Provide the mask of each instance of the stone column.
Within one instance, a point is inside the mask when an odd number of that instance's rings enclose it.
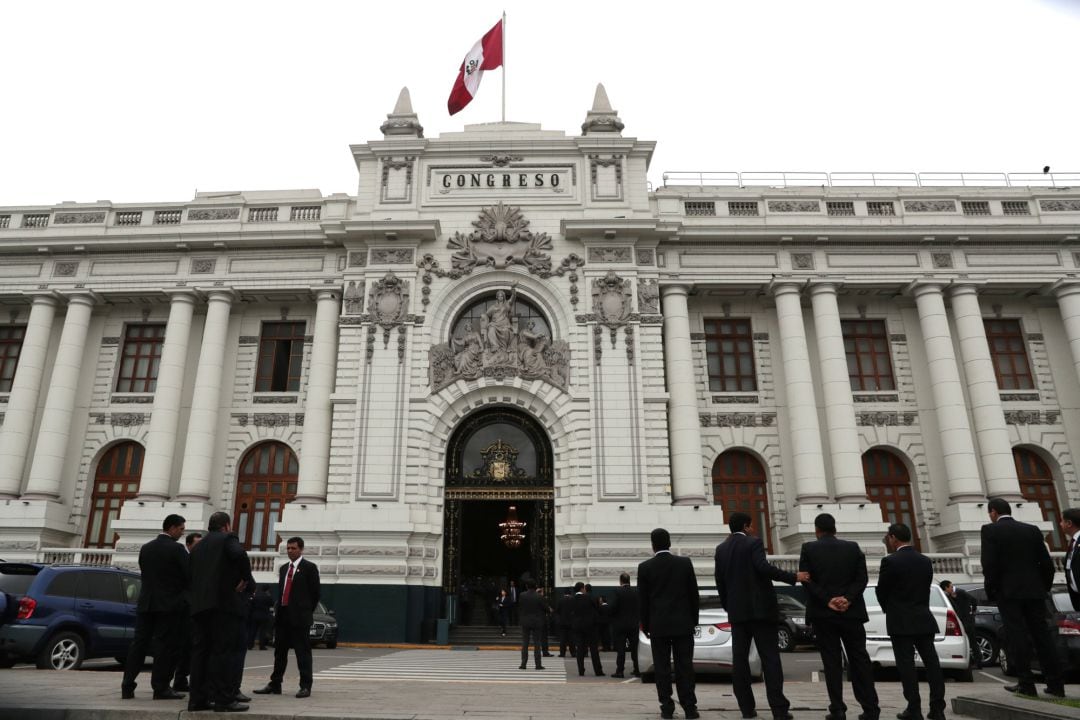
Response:
[[[1062,283],[1055,286],[1054,291],[1059,307],[1075,370],[1080,380],[1080,283],[1073,283]]]
[[[702,464],[702,445],[696,383],[693,362],[687,298],[690,287],[682,285],[661,286],[663,321],[663,334],[666,378],[669,397],[668,408],[669,442],[670,446],[672,502],[676,505],[705,504]]]
[[[221,401],[221,392],[230,312],[234,294],[231,290],[214,290],[209,293],[207,313],[203,333],[184,453],[178,500],[199,502],[209,500],[210,479],[213,468]]]
[[[330,399],[335,384],[338,335],[338,322],[340,311],[340,291],[336,289],[319,289],[315,291],[317,306],[305,405],[304,427],[301,442],[297,496],[295,502],[326,502],[332,420],[332,410]]]
[[[93,308],[96,302],[93,296],[87,293],[71,295],[47,391],[46,401],[24,499],[55,499],[59,497],[68,447],[86,341]]]
[[[34,296],[27,326],[25,331],[11,390],[5,409],[4,420],[0,430],[0,480],[0,499],[18,497],[29,451],[48,349],[57,302],[55,295],[49,293]]]
[[[945,464],[950,499],[950,503],[977,502],[985,499],[963,393],[941,286],[936,284],[921,284],[913,288],[926,354],[939,433]]]
[[[957,331],[974,426],[988,496],[1001,497],[1012,502],[1023,500],[1013,458],[1010,439],[1000,398],[999,389],[990,353],[982,314],[976,290],[973,285],[959,285],[950,290],[953,315]]]
[[[185,365],[194,308],[195,296],[190,290],[172,293],[170,309],[162,351],[146,445],[145,457],[138,495],[139,500],[159,500],[168,498],[176,444]]]
[[[830,283],[813,284],[810,291],[814,317],[826,418],[835,497],[840,503],[867,503],[867,498],[853,398],[837,298],[837,285]]]
[[[819,422],[802,311],[799,282],[777,283],[773,289],[777,309],[790,440],[792,448],[796,498],[798,503],[820,503],[828,500],[828,495]]]

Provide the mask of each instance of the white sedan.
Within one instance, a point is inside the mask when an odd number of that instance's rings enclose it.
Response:
[[[732,661],[731,626],[727,621],[727,614],[716,597],[706,597],[701,599],[699,622],[694,631],[695,644],[694,651],[694,671],[702,673],[732,673]],[[641,632],[639,636],[639,648],[638,653],[643,682],[652,682],[654,670],[650,640]],[[752,677],[759,680],[762,672],[760,658],[752,642],[749,656],[750,670]]]
[[[934,642],[941,667],[946,673],[955,675],[958,680],[969,682],[973,679],[969,661],[969,646],[963,627],[943,590],[937,584],[930,586],[930,608],[939,627]],[[885,613],[879,604],[875,591],[875,584],[870,584],[863,593],[870,622],[866,623],[867,651],[874,666],[895,667],[896,663],[890,639],[887,633]],[[923,667],[921,659],[916,654],[916,666]]]

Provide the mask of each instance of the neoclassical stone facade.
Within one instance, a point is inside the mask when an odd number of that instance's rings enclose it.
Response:
[[[181,512],[196,529],[217,509],[232,513],[265,581],[271,578],[279,539],[299,533],[319,566],[347,639],[418,639],[425,622],[443,616],[463,579],[530,572],[551,587],[582,580],[605,587],[648,555],[648,530],[665,525],[710,585],[712,547],[725,536],[724,514],[737,507],[754,511],[773,555],[796,554],[819,511],[834,512],[842,530],[878,555],[885,518],[909,519],[943,578],[978,575],[979,532],[988,495],[1018,502],[1017,516],[1037,521],[1080,500],[1073,455],[1080,437],[1080,190],[1033,186],[749,186],[726,177],[670,177],[656,190],[645,179],[655,143],[628,138],[601,88],[579,137],[523,123],[494,123],[426,139],[404,91],[379,140],[351,147],[359,175],[356,196],[305,191],[201,193],[191,202],[0,207],[0,558],[130,563],[167,512]],[[524,520],[524,551],[499,538],[509,504]]]

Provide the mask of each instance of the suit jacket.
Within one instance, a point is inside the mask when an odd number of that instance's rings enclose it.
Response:
[[[729,621],[734,623],[755,620],[779,621],[779,612],[773,580],[795,585],[796,575],[776,567],[767,562],[764,545],[762,539],[735,532],[715,549],[715,580],[721,602],[728,613]]]
[[[1043,600],[1051,587],[1054,574],[1054,567],[1042,533],[1036,526],[1014,520],[1009,516],[1002,516],[997,522],[983,525],[981,530],[982,560],[986,591],[989,598],[995,600]]]
[[[236,535],[217,531],[207,532],[192,550],[190,556],[191,582],[191,615],[211,610],[243,617],[246,613],[246,606],[241,592],[236,589],[242,580],[254,584],[249,558]]]
[[[519,596],[518,604],[519,622],[522,627],[539,628],[543,627],[548,609],[545,598],[534,590],[527,590]]]
[[[189,569],[188,554],[184,546],[166,534],[160,534],[154,539],[143,545],[139,554],[139,564],[142,581],[137,607],[137,612],[183,612],[186,608]]]
[[[558,619],[560,625],[570,627],[572,618],[572,607],[573,595],[564,595],[557,601],[555,613]]]
[[[805,584],[808,596],[806,616],[808,620],[841,620],[865,623],[868,619],[863,593],[868,583],[865,557],[858,543],[839,539],[832,535],[824,535],[817,540],[804,543],[801,549],[799,569],[810,573],[811,581]],[[828,602],[836,596],[843,596],[850,602],[849,609],[842,614],[828,608]]]
[[[283,611],[281,603],[290,562],[284,563],[279,569],[279,579],[276,612],[278,617],[287,617],[289,624],[302,627],[310,626],[313,622],[313,612],[321,597],[321,585],[318,567],[302,556],[293,575],[287,610]]]
[[[610,607],[611,624],[614,629],[622,631],[636,630],[641,621],[639,597],[637,589],[629,585],[621,585],[615,592]]]
[[[966,627],[970,625],[974,622],[974,617],[977,611],[977,602],[971,594],[964,590],[955,587],[955,596],[949,599],[962,625]]]
[[[1080,592],[1073,591],[1073,585],[1080,589],[1080,557],[1076,554],[1078,542],[1078,538],[1074,536],[1070,541],[1063,566],[1066,576],[1066,582],[1071,600],[1074,610],[1080,610]],[[1071,555],[1072,557],[1071,578],[1069,576],[1069,561]]]
[[[875,590],[879,603],[886,615],[886,628],[889,636],[912,636],[936,634],[940,628],[929,607],[933,570],[931,560],[910,546],[899,548],[896,552],[882,558],[877,586]]]
[[[689,558],[676,556],[667,551],[659,551],[652,558],[639,565],[637,575],[642,628],[647,634],[662,637],[691,636],[698,622],[699,596],[695,571]]]
[[[577,632],[587,633],[593,631],[598,619],[598,611],[596,605],[586,593],[577,593],[570,600],[570,628]]]

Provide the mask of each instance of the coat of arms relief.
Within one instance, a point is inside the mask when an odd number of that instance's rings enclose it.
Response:
[[[452,268],[467,273],[479,265],[489,265],[501,269],[514,264],[524,265],[530,272],[538,274],[551,272],[551,257],[546,253],[552,249],[552,239],[545,233],[533,233],[519,208],[505,205],[501,202],[494,206],[482,208],[479,219],[472,223],[475,230],[467,235],[457,231],[447,244],[454,252],[451,258]]]

